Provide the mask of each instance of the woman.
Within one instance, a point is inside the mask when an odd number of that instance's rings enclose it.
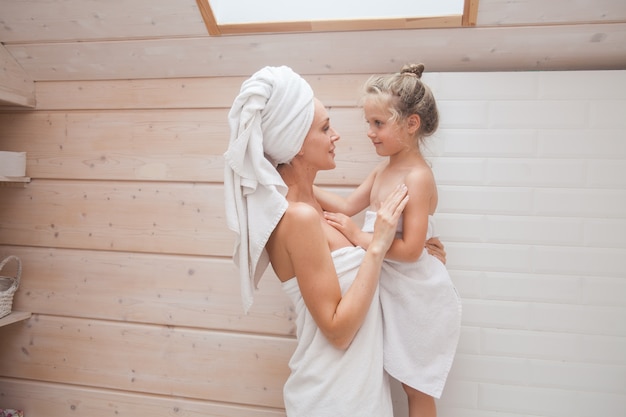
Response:
[[[378,210],[372,241],[367,250],[352,245],[347,238],[324,220],[322,209],[312,193],[316,172],[335,168],[334,144],[340,137],[331,127],[327,111],[306,82],[288,67],[265,67],[244,82],[229,114],[231,133],[229,147],[225,154],[225,200],[228,226],[237,233],[234,259],[239,267],[245,311],[252,303],[254,288],[269,262],[295,306],[298,344],[290,362],[291,373],[284,387],[285,408],[289,417],[334,416],[393,417],[388,378],[383,370],[381,313],[378,298],[378,280],[384,256],[394,237],[399,217],[407,202],[406,186],[396,188]]]

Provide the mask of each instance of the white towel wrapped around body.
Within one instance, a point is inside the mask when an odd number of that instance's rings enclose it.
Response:
[[[230,139],[228,148],[224,155],[226,164],[224,180],[225,196],[225,208],[228,227],[237,234],[233,258],[239,269],[243,306],[247,313],[252,304],[254,292],[259,280],[270,262],[264,246],[287,208],[286,194],[287,188],[276,169],[277,165],[289,162],[299,152],[313,120],[314,108],[314,94],[309,84],[289,67],[276,67],[264,67],[245,81],[229,112]]]
[[[284,395],[287,417],[393,417],[393,413],[388,376],[383,369],[383,347],[381,311],[377,292],[370,303],[368,312],[358,332],[349,347],[344,350],[332,346],[319,328],[304,301],[295,277],[282,283],[282,287],[294,303],[296,314],[296,323],[298,343],[289,363],[292,372],[285,383]],[[362,248],[349,246],[333,251],[332,256],[337,273],[342,294],[348,290],[353,283],[365,256],[365,252]]]
[[[444,265],[435,257],[424,250],[416,262],[400,262],[389,260],[384,261],[379,284],[380,299],[383,316],[384,352],[384,366],[386,371],[397,380],[433,397],[440,398],[454,359],[460,334],[462,307],[460,298]],[[375,212],[367,210],[363,231],[372,232],[376,216]],[[434,235],[434,218],[430,215],[426,240]],[[401,233],[402,222],[398,226]]]

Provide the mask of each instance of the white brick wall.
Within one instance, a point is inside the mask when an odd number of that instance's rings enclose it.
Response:
[[[442,399],[438,403],[440,417],[626,417],[626,71],[573,72],[473,73],[441,73],[424,75],[436,95],[441,111],[441,128],[427,146],[440,191],[438,229],[447,248],[449,270],[464,301],[463,329],[456,360]]]

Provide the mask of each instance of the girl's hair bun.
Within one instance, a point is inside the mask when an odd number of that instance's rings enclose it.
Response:
[[[403,66],[401,70],[401,74],[412,74],[416,76],[417,78],[421,79],[422,74],[425,68],[424,64],[419,63],[421,64],[411,64]]]

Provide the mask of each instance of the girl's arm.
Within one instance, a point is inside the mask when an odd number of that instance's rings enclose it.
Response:
[[[317,200],[320,204],[323,210],[338,213],[342,213],[348,216],[352,216],[360,212],[369,206],[371,189],[378,169],[374,169],[368,176],[348,197],[343,197],[337,194],[321,188],[318,186],[314,186],[314,193]]]
[[[436,197],[436,187],[432,173],[429,169],[414,169],[404,178],[409,191],[410,199],[403,213],[403,228],[402,237],[394,240],[386,256],[386,258],[398,261],[409,262],[417,260],[421,255],[426,243],[426,237],[428,230],[428,218],[431,211],[431,200]]]
[[[371,233],[363,232],[355,222],[351,218],[340,213],[325,213],[325,217],[327,222],[344,234],[354,245],[367,249],[368,245],[371,240]],[[438,237],[432,237],[425,242],[425,248],[430,255],[434,256],[438,259],[445,265],[447,260],[447,256],[444,245]]]
[[[436,190],[432,172],[428,169],[413,169],[404,179],[408,187],[410,198],[403,215],[403,228],[402,237],[395,239],[385,257],[397,261],[412,262],[419,258],[426,244],[426,236],[428,229],[428,217],[431,206],[431,200],[434,196],[433,190]],[[328,223],[340,231],[355,245],[367,248],[371,241],[371,234],[362,231],[351,218],[341,213],[325,212],[325,218]],[[435,247],[434,251],[445,264],[445,251],[442,255]]]
[[[332,345],[343,350],[349,346],[360,327],[367,313],[376,290],[384,256],[394,237],[398,219],[407,202],[406,188],[398,188],[379,210],[373,237],[353,284],[342,297],[336,272],[328,246],[328,240],[321,226],[318,213],[310,206],[301,203],[291,204],[275,231],[274,239],[280,241],[280,251],[283,251],[295,274],[305,303],[319,328]]]

